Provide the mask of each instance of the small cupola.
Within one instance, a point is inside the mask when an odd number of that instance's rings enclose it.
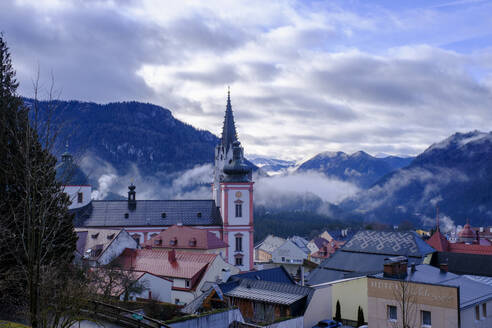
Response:
[[[135,210],[136,208],[136,190],[135,192],[136,187],[132,182],[129,187],[128,196],[128,208],[131,210]]]
[[[224,167],[224,172],[226,176],[224,180],[227,182],[247,182],[251,179],[249,177],[251,170],[245,162],[244,160],[243,149],[239,141],[233,141],[233,158]]]

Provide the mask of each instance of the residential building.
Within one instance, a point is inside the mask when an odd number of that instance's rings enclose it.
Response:
[[[221,139],[215,150],[215,161],[214,176],[211,199],[205,200],[137,200],[136,185],[130,184],[127,200],[91,200],[83,190],[82,203],[72,210],[76,216],[74,224],[78,227],[98,229],[106,228],[117,229],[125,228],[141,245],[147,242],[153,235],[158,234],[174,225],[180,224],[204,230],[214,234],[227,245],[224,256],[227,262],[234,265],[241,271],[248,271],[253,269],[253,187],[251,168],[245,162],[243,148],[238,140],[231,103],[230,93],[228,93],[226,108]],[[68,162],[67,157],[64,155],[60,169]],[[91,187],[87,185],[87,192],[90,196]],[[69,190],[71,185],[67,184],[64,189]]]
[[[282,245],[286,240],[283,238],[271,235],[268,235],[265,239],[255,246],[254,251],[254,261],[258,263],[271,262],[272,258],[273,251]]]
[[[76,246],[77,251],[80,255],[80,259],[88,263],[92,266],[97,266],[106,265],[116,258],[126,249],[136,249],[138,245],[125,229],[98,229],[74,228],[78,238]]]
[[[238,273],[239,269],[235,266],[225,262],[223,258],[217,254],[204,254],[162,249],[126,249],[114,262],[127,270],[148,272],[154,275],[172,280],[172,293],[171,297],[174,303],[179,304],[187,304],[202,293],[202,287],[205,282],[219,283],[225,280],[229,275]]]
[[[169,303],[173,302],[172,293],[172,287],[173,283],[172,280],[155,275],[148,272],[139,272],[133,271],[133,281],[145,287],[140,293],[133,292],[128,295],[129,300],[145,299],[152,300]],[[124,291],[119,291],[116,296],[121,300],[125,299]]]
[[[348,278],[329,282],[317,285],[311,286],[314,290],[312,298],[304,315],[304,327],[312,327],[321,320],[332,319],[335,315],[337,301],[340,305],[342,322],[355,326],[357,322],[358,310],[360,306],[367,321],[368,310],[367,289],[367,276],[360,277]]]
[[[339,249],[343,246],[345,242],[342,241],[340,242],[333,239],[331,242],[324,243],[322,247],[317,251],[310,255],[311,261],[312,261],[319,264],[324,260],[330,257],[331,256]]]
[[[490,311],[492,304],[492,286],[471,279],[465,276],[461,276],[450,273],[443,268],[439,269],[428,265],[414,265],[408,266],[405,258],[393,258],[386,261],[384,272],[368,277],[368,322],[370,327],[394,327],[395,322],[401,324],[405,317],[410,326],[441,328],[462,327],[473,328],[492,327],[492,315]],[[403,301],[406,301],[406,316],[402,311]]]
[[[307,246],[309,248],[310,252],[310,254],[313,254],[320,250],[325,244],[329,243],[329,240],[326,239],[318,236],[309,241],[309,242]]]
[[[359,231],[350,239],[336,252],[331,256],[325,260],[315,269],[310,273],[307,279],[307,284],[312,285],[318,285],[323,283],[351,277],[358,274],[363,275],[380,271],[386,258],[396,256],[403,255],[409,258],[410,263],[419,264],[425,261],[430,261],[430,256],[436,251],[426,243],[414,232],[376,231]]]
[[[147,248],[157,248],[187,252],[211,254],[218,254],[225,258],[226,250],[228,246],[223,240],[219,238],[213,233],[209,231],[186,226],[180,225],[174,225],[167,229],[159,233],[151,234],[149,240],[143,243],[142,247]]]
[[[302,317],[310,300],[313,290],[310,288],[287,283],[282,283],[249,279],[242,279],[233,284],[229,284],[221,287],[224,296],[232,306],[237,306],[241,312],[244,319],[247,322],[258,324],[267,324],[272,323],[280,318],[291,317]]]
[[[404,316],[410,327],[455,328],[479,328],[492,326],[492,316],[489,309],[492,304],[492,282],[485,277],[457,275],[446,271],[446,267],[438,268],[425,264],[409,264],[407,257],[400,256],[385,259],[382,272],[338,280],[311,286],[314,290],[313,296],[304,316],[305,327],[310,327],[320,320],[334,318],[336,311],[336,302],[340,303],[341,315],[343,323],[354,326],[357,319],[358,307],[362,309],[366,321],[369,327],[385,328],[402,327]],[[405,301],[406,315],[403,314],[402,307]]]

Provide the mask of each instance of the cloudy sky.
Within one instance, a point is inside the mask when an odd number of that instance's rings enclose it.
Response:
[[[227,89],[230,84],[239,135],[247,153],[290,159],[301,159],[325,150],[353,152],[361,149],[371,153],[414,154],[457,131],[481,130],[489,132],[492,116],[492,1],[468,0],[423,0],[401,1],[389,0],[293,1],[248,1],[34,0],[1,0],[0,5],[0,28],[10,47],[20,83],[20,94],[32,97],[32,81],[39,67],[45,91],[51,71],[62,99],[75,99],[102,103],[129,100],[151,102],[170,109],[176,117],[197,127],[220,133]]]

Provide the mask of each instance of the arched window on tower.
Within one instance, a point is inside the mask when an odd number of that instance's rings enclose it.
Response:
[[[235,251],[238,252],[242,252],[242,239],[243,235],[239,233],[237,234],[235,234]]]

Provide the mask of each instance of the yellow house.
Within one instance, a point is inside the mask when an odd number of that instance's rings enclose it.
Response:
[[[341,312],[341,317],[344,323],[355,325],[357,322],[358,310],[359,306],[362,308],[366,322],[368,317],[367,276],[343,279],[317,285],[311,286],[315,291],[312,299],[305,313],[304,324],[305,327],[311,327],[319,321],[335,317],[337,300],[340,304]]]

